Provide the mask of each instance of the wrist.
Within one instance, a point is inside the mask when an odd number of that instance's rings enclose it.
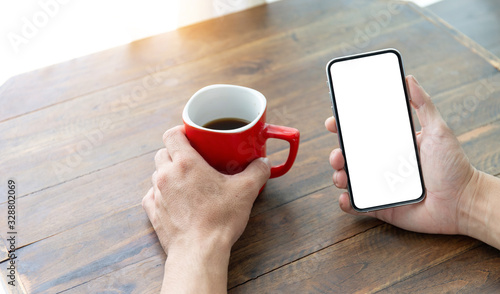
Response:
[[[498,238],[498,234],[495,222],[496,222],[498,217],[495,213],[495,209],[498,209],[499,199],[496,195],[499,190],[499,180],[492,176],[474,169],[474,173],[459,201],[459,212],[458,217],[459,229],[459,233],[465,235],[475,238],[498,248],[500,244]]]
[[[191,240],[187,242],[178,242],[169,246],[167,259],[165,265],[165,272],[162,290],[162,293],[175,293],[179,292],[184,293],[226,293],[227,289],[227,277],[230,252],[231,247],[220,243],[206,240],[199,242]]]
[[[223,234],[214,233],[209,236],[192,234],[188,236],[179,237],[168,246],[167,258],[176,258],[179,256],[184,256],[199,262],[209,261],[214,262],[221,258],[229,258],[232,245],[227,238],[223,238]]]
[[[479,189],[481,184],[480,181],[482,181],[482,174],[479,170],[474,169],[471,177],[465,188],[462,192],[459,198],[457,209],[458,230],[459,234],[465,235],[473,237],[474,231],[477,231],[473,229],[478,227],[480,220],[477,215],[482,206],[481,203],[482,201],[480,195]]]
[[[201,265],[207,264],[212,265],[228,264],[231,247],[217,242],[197,241],[190,241],[186,242],[181,242],[171,245],[168,250],[167,261],[176,262],[182,261],[182,263],[195,263]]]

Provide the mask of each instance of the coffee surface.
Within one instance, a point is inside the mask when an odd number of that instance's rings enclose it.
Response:
[[[216,130],[230,130],[239,128],[244,126],[250,123],[251,122],[240,118],[221,118],[219,119],[213,120],[203,125],[203,127]]]

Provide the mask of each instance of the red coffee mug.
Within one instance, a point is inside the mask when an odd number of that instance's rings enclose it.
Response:
[[[232,85],[212,85],[203,88],[196,92],[187,103],[183,111],[183,119],[186,131],[186,135],[191,144],[212,167],[225,174],[237,174],[246,168],[250,162],[257,158],[266,156],[266,141],[270,138],[281,139],[289,142],[290,148],[287,161],[280,165],[271,167],[271,178],[282,176],[292,167],[298,151],[300,132],[294,128],[266,124],[266,112],[267,102],[263,94],[250,88]],[[251,122],[243,127],[229,130],[216,130],[203,127],[207,123],[220,118],[237,118]]]

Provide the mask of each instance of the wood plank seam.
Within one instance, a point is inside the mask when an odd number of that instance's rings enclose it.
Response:
[[[140,157],[145,156],[157,151],[156,148],[155,150],[151,150],[141,154],[128,158],[118,162],[116,162],[108,166],[103,167],[75,177],[53,185],[48,186],[38,190],[19,196],[18,199],[21,198],[29,196],[33,194],[39,193],[43,191],[60,185],[77,179],[83,177],[88,176],[96,172],[110,168],[117,165]],[[7,202],[0,202],[0,204],[4,204]]]
[[[392,287],[416,276],[424,272],[428,271],[445,263],[459,256],[466,254],[466,253],[482,246],[484,246],[485,243],[484,243],[477,241],[474,245],[470,247],[456,255],[452,256],[450,256],[446,259],[444,259],[440,262],[429,267],[420,269],[420,270],[406,276],[402,279],[393,283],[391,283],[385,287],[381,288],[374,293],[382,292],[380,291],[386,290]]]
[[[91,95],[97,92],[118,86],[122,84],[130,82],[136,80],[134,79],[130,79],[118,84],[114,84],[103,88],[92,91],[72,97],[68,98],[64,100],[60,101],[47,105],[38,108],[30,111],[24,112],[24,113],[9,117],[0,121],[0,123],[1,123],[14,119],[42,110],[49,108],[56,105],[71,101],[75,99],[89,95]],[[146,76],[140,76],[141,79],[145,77]],[[0,94],[1,96],[1,91]]]
[[[63,230],[53,234],[47,236],[17,247],[16,248],[15,250],[17,250],[28,246],[39,242],[44,240],[58,235],[74,229],[82,225],[83,225],[94,222],[95,221],[99,221],[104,218],[108,217],[111,215],[119,213],[126,210],[131,209],[140,205],[142,206],[142,202],[138,204],[127,207],[124,208],[120,210],[116,210],[106,214],[103,214],[99,217],[86,222],[84,222],[72,227],[69,227]],[[9,260],[7,257],[0,257],[0,265],[5,262]],[[5,239],[1,236],[0,235],[0,240],[5,243]]]
[[[269,211],[283,206],[294,202],[295,201],[311,195],[313,194],[334,186],[332,182],[331,184],[321,187],[313,191],[308,192],[306,193],[301,196],[289,201],[284,202],[278,205],[273,207],[266,210],[261,211],[257,214],[250,216],[253,217],[260,215]]]
[[[487,127],[493,126],[495,123],[500,122],[500,119],[497,119],[484,124],[477,127],[476,128],[464,133],[457,136],[456,135],[457,139],[460,143],[465,142],[471,140],[471,139],[479,136],[484,132],[488,131],[490,129]],[[478,134],[474,134],[475,132],[479,132]]]
[[[84,222],[80,223],[76,226],[70,227],[58,232],[26,244],[24,244],[18,247],[16,247],[16,250],[26,247],[47,239],[77,228],[83,225],[86,225],[93,222],[100,221],[103,219],[108,217],[114,214],[120,213],[127,210],[140,206],[142,207],[142,203],[138,204],[123,208],[123,209],[110,212],[111,213],[104,214],[100,216],[97,218]],[[0,265],[5,262],[9,260],[7,257],[0,257]],[[1,238],[2,242],[4,240],[2,236]]]
[[[412,2],[405,3],[413,10],[418,13],[438,27],[446,28],[442,30],[452,35],[451,36],[455,39],[468,48],[474,53],[481,57],[489,63],[496,69],[500,72],[500,58],[495,55],[461,32],[456,29],[444,20],[435,14],[431,11],[427,9],[419,7],[418,5]]]
[[[254,280],[271,273],[284,267],[299,261],[312,255],[327,249],[338,244],[342,242],[347,241],[361,234],[363,234],[371,230],[384,225],[387,223],[379,223],[365,230],[359,232],[353,235],[343,239],[336,241],[329,245],[296,259],[285,263],[269,271],[265,272],[262,273],[254,277],[249,279],[244,282],[234,286],[228,289],[228,291],[243,285]]]
[[[467,252],[480,246],[481,242],[477,241],[478,242],[475,242],[473,246],[469,247],[464,251],[462,251],[454,255],[447,256],[449,257],[442,260],[444,261],[442,261],[437,263],[429,266],[430,267],[422,267],[421,269],[414,272],[410,272],[407,274],[402,276],[402,279],[394,283],[389,283],[386,286],[379,289],[376,289],[374,293],[376,293],[388,288],[412,277],[426,271],[435,267],[436,266],[438,266],[444,262],[450,260]]]
[[[56,234],[53,234],[49,236],[42,238],[32,242],[18,246],[15,249],[16,251],[22,248],[32,244],[36,243],[40,241],[56,235],[65,231],[67,230],[65,230]],[[9,258],[7,257],[0,257],[0,265],[5,262],[9,260]],[[5,242],[3,237],[1,237],[1,240]]]
[[[63,293],[75,288],[79,287],[95,280],[104,276],[113,274],[115,272],[121,271],[121,270],[131,266],[135,266],[136,264],[144,262],[155,258],[155,256],[154,256],[141,260],[140,260],[136,262],[129,264],[123,267],[117,269],[100,275],[90,279],[84,282],[73,286],[64,290],[57,292],[59,293]]]
[[[396,283],[387,283],[378,287],[377,289],[372,289],[372,291],[362,290],[364,291],[360,293],[375,293],[384,290],[384,289],[416,275],[441,264],[465,253],[473,249],[480,247],[483,243],[474,239],[470,238],[468,239],[472,240],[465,246],[460,247],[463,250],[459,250],[449,256],[443,261],[435,263],[431,263],[427,267],[423,266],[420,270],[413,272],[410,271],[408,275],[399,276],[404,279],[398,279]],[[451,236],[449,235],[431,234],[417,233],[404,230],[391,225],[386,223],[382,223],[356,235],[365,234],[375,229],[374,233],[377,234],[376,229],[383,227],[392,227],[399,230],[409,233],[418,235],[441,236]],[[336,244],[332,244],[314,252],[314,254],[326,249]],[[303,258],[298,259],[288,263],[286,265],[290,265],[297,262]],[[260,275],[260,277],[275,272],[272,270],[267,273]],[[246,282],[231,288],[230,290],[247,283]],[[348,238],[341,241],[344,242],[352,238]],[[311,256],[313,253],[303,256],[306,257]],[[248,280],[247,282],[257,279],[258,277],[254,279]],[[282,266],[279,267],[274,270],[284,267]],[[336,242],[337,245],[341,242]],[[458,235],[457,235],[457,237],[463,237]]]
[[[106,86],[92,91],[81,94],[47,105],[41,107],[18,115],[10,117],[0,121],[0,123],[8,121],[12,119],[18,118],[50,107],[68,102],[87,96],[89,96],[95,93],[104,91],[111,88],[117,87],[124,84],[130,83],[134,83],[140,84],[141,80],[153,73],[147,72],[143,75],[125,80],[119,83]],[[211,56],[211,54],[207,56],[199,57],[195,59],[191,60],[185,61],[181,63],[170,66],[164,67],[161,71],[155,70],[154,74],[158,74],[177,67],[184,66],[187,64],[198,61]],[[163,60],[150,67],[157,69],[158,65],[164,64],[168,64],[167,60]],[[238,48],[247,44],[242,44],[233,48]],[[221,53],[216,53],[212,55],[215,55],[219,54]]]

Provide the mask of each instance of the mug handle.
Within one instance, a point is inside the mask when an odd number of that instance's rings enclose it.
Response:
[[[281,139],[289,142],[290,146],[289,154],[286,162],[280,165],[271,167],[271,174],[270,178],[274,178],[279,177],[285,174],[292,166],[295,160],[298,150],[299,144],[300,134],[299,130],[290,127],[280,126],[269,124],[265,124],[263,135],[266,140],[270,138]]]

